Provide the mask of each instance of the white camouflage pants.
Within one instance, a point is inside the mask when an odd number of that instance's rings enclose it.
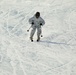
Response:
[[[34,35],[37,28],[37,38],[40,38],[41,32],[42,32],[41,27],[38,27],[34,26],[34,28],[33,26],[30,34],[30,36],[32,39]]]

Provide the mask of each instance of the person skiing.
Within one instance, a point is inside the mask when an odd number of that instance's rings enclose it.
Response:
[[[32,29],[30,35],[30,39],[33,43],[33,37],[36,30],[37,28],[37,43],[40,39],[40,36],[42,32],[41,27],[42,26],[46,23],[45,22],[40,16],[40,12],[36,12],[36,13],[33,17],[29,19],[29,23],[31,24]]]

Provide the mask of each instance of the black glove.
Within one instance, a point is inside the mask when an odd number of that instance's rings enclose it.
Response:
[[[33,25],[34,23],[35,22],[30,23]]]
[[[40,25],[41,27],[42,23],[40,23]]]

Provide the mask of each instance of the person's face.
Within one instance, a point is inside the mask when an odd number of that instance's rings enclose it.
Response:
[[[37,14],[35,15],[37,19],[38,18],[40,17],[40,14]]]

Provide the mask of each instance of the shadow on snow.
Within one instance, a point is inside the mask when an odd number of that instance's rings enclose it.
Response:
[[[64,45],[68,45],[70,44],[60,42],[56,42],[48,41],[41,41],[39,42],[50,44],[55,44],[62,45],[60,44]]]

